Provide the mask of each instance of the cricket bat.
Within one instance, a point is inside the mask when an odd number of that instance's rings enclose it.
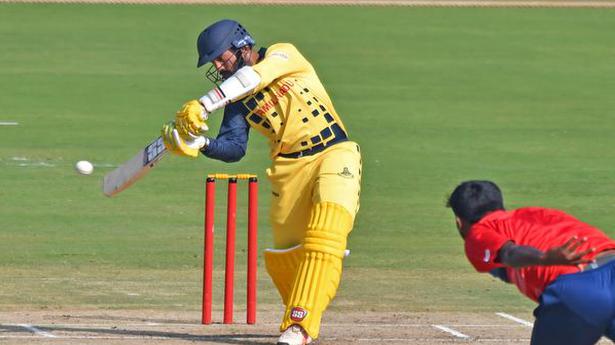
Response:
[[[103,192],[106,196],[111,197],[121,192],[129,187],[135,182],[144,176],[157,162],[161,160],[167,151],[164,145],[162,137],[159,137],[149,144],[135,156],[104,176],[103,185]]]

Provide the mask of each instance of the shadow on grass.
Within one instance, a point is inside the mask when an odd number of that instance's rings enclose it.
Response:
[[[219,334],[199,335],[186,333],[146,330],[131,330],[110,328],[96,328],[90,327],[86,328],[70,327],[39,326],[31,325],[38,329],[49,333],[56,332],[81,333],[86,333],[99,335],[106,335],[130,337],[142,337],[144,341],[148,338],[158,338],[175,339],[191,341],[209,341],[224,344],[255,344],[259,340],[269,340],[264,343],[269,343],[274,336],[270,335],[249,333],[233,334]],[[32,334],[32,331],[20,326],[14,325],[0,325],[0,334],[9,332],[14,333],[25,333]],[[69,337],[72,335],[65,335],[63,336],[55,334],[59,337]]]

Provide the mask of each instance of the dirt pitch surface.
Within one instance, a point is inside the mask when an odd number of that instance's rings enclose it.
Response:
[[[10,344],[174,344],[198,343],[203,344],[275,344],[278,324],[274,313],[260,313],[257,325],[223,325],[219,323],[207,326],[199,324],[199,313],[148,312],[130,311],[36,311],[36,312],[0,313],[0,342]],[[322,328],[320,344],[434,344],[469,342],[489,343],[497,339],[498,344],[514,344],[527,343],[530,328],[504,319],[493,321],[493,315],[435,314],[404,314],[358,313],[347,315],[329,315]],[[440,325],[470,337],[465,337],[437,329],[434,325]],[[242,322],[242,315],[236,314],[235,322]],[[213,317],[219,321],[222,316],[218,314]]]
[[[257,325],[236,324],[224,325],[217,323],[210,325],[201,325],[199,312],[181,312],[106,310],[60,310],[56,311],[36,311],[0,312],[0,344],[44,344],[48,345],[67,344],[106,345],[147,344],[159,345],[184,344],[274,344],[278,334],[277,314],[270,312],[259,312]],[[408,313],[354,312],[349,314],[327,313],[318,344],[408,344],[417,345],[446,344],[528,344],[531,331],[531,323],[527,321],[528,315],[520,317],[502,313]],[[235,322],[243,321],[244,314],[236,313]],[[221,314],[214,314],[214,320],[221,320]]]

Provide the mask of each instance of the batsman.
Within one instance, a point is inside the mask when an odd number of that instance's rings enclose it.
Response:
[[[335,295],[342,275],[342,263],[347,243],[359,205],[361,170],[361,158],[358,144],[349,140],[349,135],[313,67],[292,43],[279,43],[257,50],[253,38],[243,26],[232,20],[221,20],[205,28],[197,39],[198,67],[211,63],[206,75],[215,86],[201,98],[187,102],[177,113],[175,120],[164,125],[162,131],[163,140],[169,151],[180,156],[191,157],[203,156],[228,162],[238,161],[245,155],[250,127],[268,138],[272,163],[267,172],[272,191],[270,221],[273,234],[273,249],[267,249],[264,254],[266,268],[285,305],[285,311],[280,328],[281,334],[277,345],[297,345],[308,344],[318,337],[322,315]],[[210,113],[223,108],[224,115],[218,134],[215,138],[207,136],[207,120]]]

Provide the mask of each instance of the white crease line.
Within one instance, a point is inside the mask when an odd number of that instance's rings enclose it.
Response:
[[[0,126],[16,126],[20,124],[17,122],[0,122]]]
[[[431,343],[436,339],[432,338],[358,338],[354,339],[350,338],[333,338],[332,341],[348,341],[350,340],[358,342],[371,342],[394,343],[414,343],[418,341],[423,342],[429,342]],[[326,339],[329,340],[329,338]]]
[[[501,317],[518,323],[528,327],[533,327],[533,323],[516,317],[506,313],[500,312],[495,313],[495,314]]]
[[[34,162],[32,163],[21,163],[17,164],[17,166],[22,167],[55,167],[55,164],[52,164],[44,162]]]
[[[56,338],[56,336],[52,334],[41,330],[31,325],[27,324],[19,324],[18,326],[25,328],[30,331],[36,334],[44,337],[55,338]]]
[[[97,339],[120,340],[125,340],[138,339],[142,340],[147,339],[155,339],[159,340],[166,339],[170,339],[167,337],[145,336],[60,336],[52,336],[53,338],[62,339]],[[24,338],[29,339],[37,339],[33,336],[8,336],[0,335],[0,339],[20,339]]]
[[[514,342],[516,343],[521,342],[526,343],[530,341],[530,338],[492,338],[494,339],[486,338],[480,338],[473,341],[480,342],[490,343],[497,342],[501,342],[509,344],[509,343]]]
[[[439,325],[432,325],[432,327],[436,328],[442,331],[450,334],[458,338],[464,339],[468,339],[471,337],[451,328],[445,326]]]
[[[385,342],[403,343],[414,344],[418,341],[425,342],[429,342],[431,345],[435,342],[446,342],[446,344],[450,344],[450,340],[444,340],[435,338],[419,337],[391,338],[331,338],[327,337],[327,340],[336,341],[344,341],[367,342]],[[489,343],[499,342],[510,343],[511,341],[518,342],[526,342],[530,340],[529,338],[479,338],[472,341],[482,343],[484,342]]]
[[[145,339],[152,340],[167,340],[172,337],[160,336],[150,336],[146,335],[140,336],[127,336],[123,335],[117,336],[95,336],[57,335],[59,336],[51,335],[49,336],[58,339],[97,339],[120,340],[130,340],[134,339],[145,340]],[[232,337],[228,337],[225,335],[213,336],[215,335],[188,335],[183,339],[192,340],[198,340],[204,337],[213,339],[214,340],[220,338],[236,340],[244,340],[248,341],[254,339],[251,337],[240,336]],[[35,336],[6,335],[0,335],[0,339],[36,339]],[[266,336],[260,337],[263,339],[269,338],[277,340],[278,336]]]

